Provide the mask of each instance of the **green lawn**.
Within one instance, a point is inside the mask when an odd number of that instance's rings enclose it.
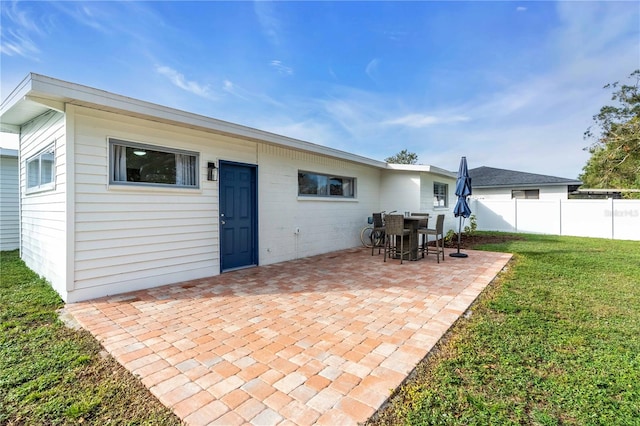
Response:
[[[432,354],[420,365],[412,379],[394,395],[391,403],[369,424],[446,425],[489,425],[512,424],[551,425],[640,425],[640,243],[597,239],[524,235],[520,239],[483,247],[487,250],[513,252],[514,258],[507,271],[482,294],[469,316],[460,320]],[[99,344],[86,332],[67,329],[57,318],[56,310],[64,305],[48,285],[25,267],[15,252],[2,252],[0,292],[0,424],[16,425],[67,424],[129,424],[179,425],[179,421],[153,397],[137,380],[110,357],[101,355]]]
[[[432,354],[420,365],[415,374],[370,424],[443,425],[495,425],[510,424],[543,425],[640,425],[640,242],[618,241],[598,239],[525,235],[523,239],[478,247],[485,250],[511,252],[514,258],[507,271],[482,295],[473,307],[471,316],[460,320]]]
[[[19,258],[18,252],[0,252],[1,279],[0,284],[0,425],[50,425],[83,424],[106,425],[112,424],[127,425],[180,425],[179,420],[163,406],[129,373],[109,356],[100,353],[101,348],[97,341],[87,332],[68,329],[58,319],[56,310],[63,306],[63,302],[46,282],[29,270]]]

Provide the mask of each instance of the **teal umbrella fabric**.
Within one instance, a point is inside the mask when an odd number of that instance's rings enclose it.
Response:
[[[455,217],[461,217],[468,218],[472,214],[466,198],[472,194],[471,178],[468,172],[468,167],[466,157],[462,156],[457,177],[455,194],[458,198],[453,212]]]
[[[472,194],[471,178],[468,172],[468,167],[466,157],[462,156],[457,177],[455,194],[458,198],[453,211],[455,217],[459,217],[459,223],[458,242],[457,253],[451,253],[450,256],[463,258],[469,256],[464,253],[460,253],[460,243],[462,224],[463,218],[468,218],[472,213],[466,198]]]

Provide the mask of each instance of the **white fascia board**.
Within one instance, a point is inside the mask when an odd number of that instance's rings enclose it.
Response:
[[[575,181],[556,183],[531,183],[523,184],[517,183],[511,184],[489,185],[474,185],[472,179],[472,187],[480,189],[501,189],[524,188],[535,188],[551,186],[562,186],[579,185],[582,183],[579,181]]]
[[[85,86],[67,82],[36,74],[31,74],[32,88],[31,96],[60,101],[82,106],[129,115],[144,117],[161,122],[205,130],[272,144],[350,161],[380,168],[386,168],[386,163],[335,149],[315,144],[220,120],[159,105]]]
[[[8,110],[21,100],[31,89],[31,80],[32,74],[27,75],[5,99],[3,99],[0,105],[0,117],[4,115],[7,110]]]
[[[603,193],[618,192],[625,193],[640,193],[640,189],[631,189],[609,188],[579,188],[576,192],[580,192]]]
[[[17,109],[19,103],[25,100],[25,97],[31,89],[31,74],[30,74],[20,82],[8,96],[4,99],[0,105],[0,131],[7,133],[11,133],[18,134],[20,131],[20,124],[14,123],[10,116],[13,109]]]
[[[434,174],[456,179],[457,173],[452,172],[441,168],[430,165],[420,165],[398,164],[387,164],[387,169],[390,170],[422,172]]]

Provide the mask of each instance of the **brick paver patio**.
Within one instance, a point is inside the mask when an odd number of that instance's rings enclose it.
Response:
[[[448,257],[438,265],[433,255],[415,262],[382,261],[382,256],[372,256],[367,249],[352,249],[283,263],[230,272],[214,277],[68,305],[67,309],[84,328],[88,329],[117,360],[141,380],[160,401],[190,425],[354,425],[367,419],[376,411],[510,259],[510,254],[470,251],[467,259]]]

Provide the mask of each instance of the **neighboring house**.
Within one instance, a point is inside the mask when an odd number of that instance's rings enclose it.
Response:
[[[0,250],[14,250],[19,248],[19,202],[20,198],[19,191],[18,150],[0,148]]]
[[[577,189],[582,182],[578,180],[510,170],[482,166],[468,171],[472,182],[473,198],[484,199],[507,200],[515,198],[522,199],[567,199],[569,194]]]
[[[190,113],[31,73],[0,106],[1,131],[20,134],[21,237],[20,246],[22,260],[35,272],[47,278],[65,301],[70,302],[211,276],[239,268],[269,264],[358,246],[359,232],[372,212],[383,210],[444,212],[450,216],[454,204],[455,174],[428,166],[396,166],[334,149]]]

